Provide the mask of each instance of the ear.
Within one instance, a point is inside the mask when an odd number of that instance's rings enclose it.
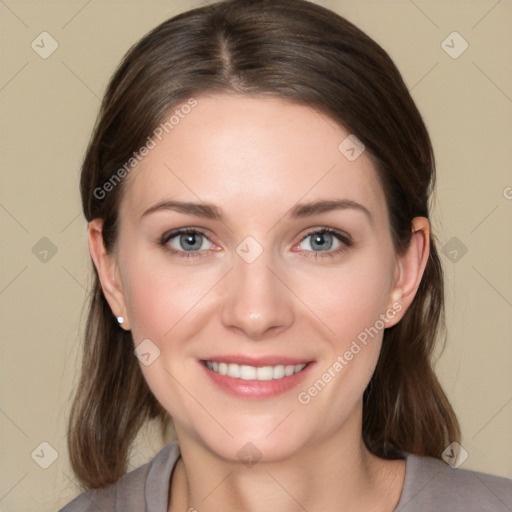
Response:
[[[410,245],[403,254],[398,255],[397,262],[395,283],[390,294],[390,305],[388,311],[392,308],[396,315],[386,321],[386,327],[391,327],[399,322],[411,304],[415,296],[419,286],[429,257],[430,247],[430,228],[429,221],[424,217],[415,217],[412,221],[412,233]]]
[[[94,219],[88,223],[88,236],[89,250],[99,277],[103,292],[115,317],[123,316],[124,321],[120,326],[129,331],[129,325],[124,295],[121,283],[119,269],[115,255],[107,252],[104,243],[102,233],[103,222],[102,219]]]

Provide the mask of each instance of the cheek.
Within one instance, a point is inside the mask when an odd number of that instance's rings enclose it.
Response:
[[[208,290],[214,285],[215,281],[212,272],[196,271],[182,267],[162,264],[158,258],[152,261],[149,257],[134,259],[128,271],[129,289],[127,304],[131,327],[135,343],[142,338],[151,338],[159,341],[171,336],[176,328],[181,334],[185,327],[192,327],[196,324],[193,320],[195,313],[195,309],[207,295]]]
[[[366,255],[361,255],[346,265],[342,265],[336,270],[317,269],[312,273],[301,275],[302,288],[299,293],[308,298],[307,303],[317,318],[321,319],[327,344],[321,345],[321,352],[318,366],[312,377],[300,390],[303,394],[299,396],[299,402],[305,404],[314,401],[317,407],[328,407],[336,421],[341,421],[340,417],[353,407],[362,395],[375,369],[381,349],[383,330],[385,326],[382,316],[386,314],[391,283],[391,265],[383,257],[377,258],[373,252]]]
[[[153,359],[148,366],[141,361],[141,369],[147,383],[155,396],[172,417],[191,427],[194,414],[185,412],[191,407],[190,398],[182,389],[183,375],[187,375],[187,365],[193,365],[194,358],[187,357],[194,354],[194,340],[199,337],[200,331],[204,326],[204,322],[199,316],[211,299],[209,292],[220,278],[210,268],[209,270],[169,264],[162,256],[151,255],[147,252],[139,254],[132,252],[130,261],[126,263],[124,277],[127,283],[126,301],[132,335],[135,347],[148,338],[153,343],[146,346]],[[180,370],[176,371],[175,363]]]
[[[326,328],[325,333],[332,342],[334,349],[338,351],[346,349],[352,340],[376,325],[380,331],[383,327],[380,316],[386,312],[391,284],[390,266],[385,262],[370,255],[345,265],[341,265],[336,269],[331,268],[317,269],[311,272],[305,272],[296,280],[294,285],[300,297],[305,297],[308,307]]]

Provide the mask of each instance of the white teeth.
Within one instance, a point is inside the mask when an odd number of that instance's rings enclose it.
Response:
[[[301,371],[307,364],[289,365],[282,365],[258,367],[254,367],[246,365],[240,365],[232,363],[216,362],[206,361],[206,364],[209,369],[221,375],[226,375],[235,378],[246,380],[253,380],[268,381],[290,376]]]
[[[257,370],[257,380],[264,381],[268,381],[273,379],[273,367],[271,366],[266,366],[264,367],[258,367]]]
[[[285,366],[283,365],[278,365],[273,368],[273,379],[277,379],[281,378],[285,376]]]
[[[237,364],[228,364],[227,375],[234,378],[240,378],[240,366]]]
[[[285,365],[285,376],[289,376],[294,374],[295,372],[295,366],[291,365],[287,365],[286,367]]]
[[[256,379],[257,373],[257,371],[255,367],[248,366],[244,365],[240,366],[240,378],[246,380]]]

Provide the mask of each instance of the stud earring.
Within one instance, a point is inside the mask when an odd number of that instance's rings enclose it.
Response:
[[[122,325],[124,321],[124,317],[123,316],[119,316],[118,315],[117,320],[120,325]]]

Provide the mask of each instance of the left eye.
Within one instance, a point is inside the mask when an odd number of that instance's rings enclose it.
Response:
[[[302,239],[301,244],[307,242],[304,250],[318,252],[324,252],[332,250],[336,253],[341,248],[349,244],[348,238],[340,233],[327,230],[321,230],[309,233]]]

